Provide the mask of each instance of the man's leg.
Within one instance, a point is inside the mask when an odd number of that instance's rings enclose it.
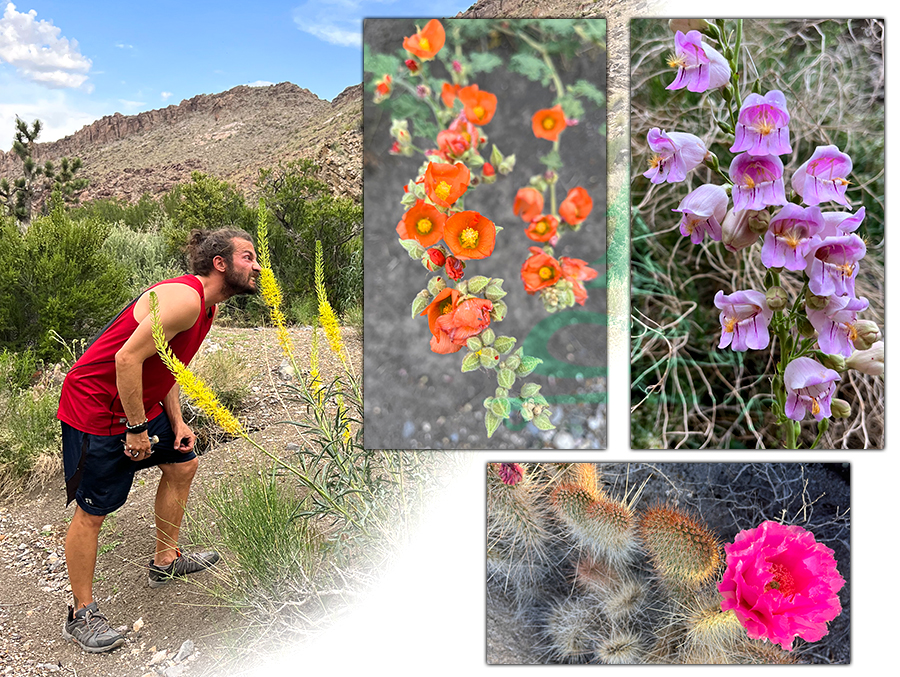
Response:
[[[192,481],[199,463],[199,459],[195,458],[185,462],[161,464],[162,476],[158,487],[155,504],[156,524],[156,550],[153,563],[160,567],[166,567],[178,557],[176,551],[181,524]]]
[[[69,579],[72,589],[74,600],[74,607],[76,611],[85,607],[93,602],[92,586],[97,556],[99,534],[105,515],[92,515],[84,511],[77,505],[68,530],[65,545],[65,553]]]

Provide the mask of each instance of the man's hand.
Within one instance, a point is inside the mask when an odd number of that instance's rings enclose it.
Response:
[[[140,433],[126,433],[124,453],[131,461],[140,461],[149,457],[151,453],[151,443],[146,430]]]
[[[174,449],[183,453],[189,453],[194,447],[196,436],[192,430],[184,423],[180,422],[173,426],[173,431],[175,435],[175,442]]]

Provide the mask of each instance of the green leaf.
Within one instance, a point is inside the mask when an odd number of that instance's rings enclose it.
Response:
[[[539,158],[540,162],[541,162],[550,169],[557,170],[561,169],[563,165],[559,152],[556,150],[551,150],[548,154]]]
[[[470,351],[476,352],[480,350],[483,346],[482,341],[476,336],[468,339],[466,343],[467,347]]]
[[[468,289],[470,294],[478,294],[487,286],[490,279],[484,276],[476,276],[468,279]]]
[[[587,99],[593,102],[599,107],[605,106],[606,100],[606,96],[603,91],[597,88],[594,84],[587,80],[577,80],[575,84],[568,87],[569,91],[579,97]]]
[[[502,387],[508,389],[512,387],[515,381],[515,374],[513,370],[505,368],[498,369],[498,384]]]
[[[502,65],[502,58],[491,52],[476,52],[469,55],[469,68],[471,73],[488,73],[492,71],[498,66]]]
[[[550,430],[555,428],[547,414],[543,412],[535,417],[532,421],[536,427],[540,430]]]
[[[501,354],[505,354],[512,350],[515,345],[516,341],[515,337],[503,336],[495,338],[493,345],[496,350]]]
[[[543,361],[538,358],[531,356],[523,356],[522,361],[516,371],[517,376],[522,377],[529,375]]]
[[[399,242],[408,253],[411,259],[420,259],[425,253],[425,249],[416,239],[400,239]]]
[[[464,358],[462,362],[461,369],[463,373],[478,369],[480,365],[480,360],[477,352],[469,352]]]
[[[511,57],[509,63],[508,69],[513,72],[519,73],[532,81],[536,82],[540,81],[545,85],[549,84],[551,78],[551,74],[545,63],[539,58],[527,53],[519,53]]]
[[[510,417],[511,406],[509,398],[495,398],[491,404],[491,412],[497,416],[504,419]]]
[[[378,78],[385,74],[395,74],[398,70],[400,66],[400,59],[394,55],[386,54],[371,54],[369,45],[365,45],[364,52],[364,71],[372,73]],[[374,88],[374,81],[371,86]]]
[[[522,399],[526,399],[534,397],[538,394],[541,388],[540,384],[532,383],[524,383],[520,391],[520,395]]]

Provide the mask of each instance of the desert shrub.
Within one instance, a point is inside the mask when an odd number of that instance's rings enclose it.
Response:
[[[150,285],[163,280],[181,275],[185,272],[170,255],[164,236],[156,229],[144,231],[135,231],[121,221],[113,226],[101,249],[126,271],[128,296],[134,297]]]
[[[363,307],[361,302],[358,302],[345,310],[341,317],[341,325],[351,327],[361,331],[363,327]]]
[[[161,203],[145,192],[136,203],[131,203],[122,198],[115,198],[92,200],[70,209],[70,216],[74,221],[91,220],[109,223],[122,223],[131,230],[142,231],[151,228],[165,214]]]
[[[93,221],[74,222],[65,212],[62,204],[57,203],[49,216],[36,219],[23,237],[15,228],[5,227],[0,232],[0,260],[10,260],[14,276],[5,271],[6,282],[0,289],[0,314],[4,321],[0,326],[0,346],[18,351],[32,348],[41,359],[52,360],[61,354],[62,348],[58,338],[65,342],[91,336],[106,324],[127,299],[126,273],[101,247],[110,230],[110,225]]]

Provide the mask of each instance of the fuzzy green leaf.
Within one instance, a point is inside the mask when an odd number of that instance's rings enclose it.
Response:
[[[495,338],[493,345],[496,350],[501,354],[505,354],[511,351],[515,345],[516,341],[515,337],[503,336]]]
[[[463,373],[478,369],[480,365],[480,360],[477,352],[469,352],[464,358],[462,362],[461,369]]]
[[[485,412],[485,425],[488,437],[490,438],[494,433],[499,426],[502,419],[494,414],[490,411]]]
[[[543,412],[535,417],[532,421],[537,428],[541,430],[550,430],[555,428],[550,419],[547,413]]]
[[[505,368],[500,368],[497,373],[498,384],[502,387],[508,389],[512,387],[515,381],[515,374],[513,370]]]
[[[420,259],[425,253],[425,249],[416,239],[400,239],[399,242],[408,253],[411,259]]]
[[[491,412],[501,418],[509,418],[511,409],[510,399],[506,398],[495,398],[491,404]]]
[[[540,384],[532,383],[524,383],[520,391],[520,395],[522,399],[526,399],[534,397],[538,394],[541,388]]]

